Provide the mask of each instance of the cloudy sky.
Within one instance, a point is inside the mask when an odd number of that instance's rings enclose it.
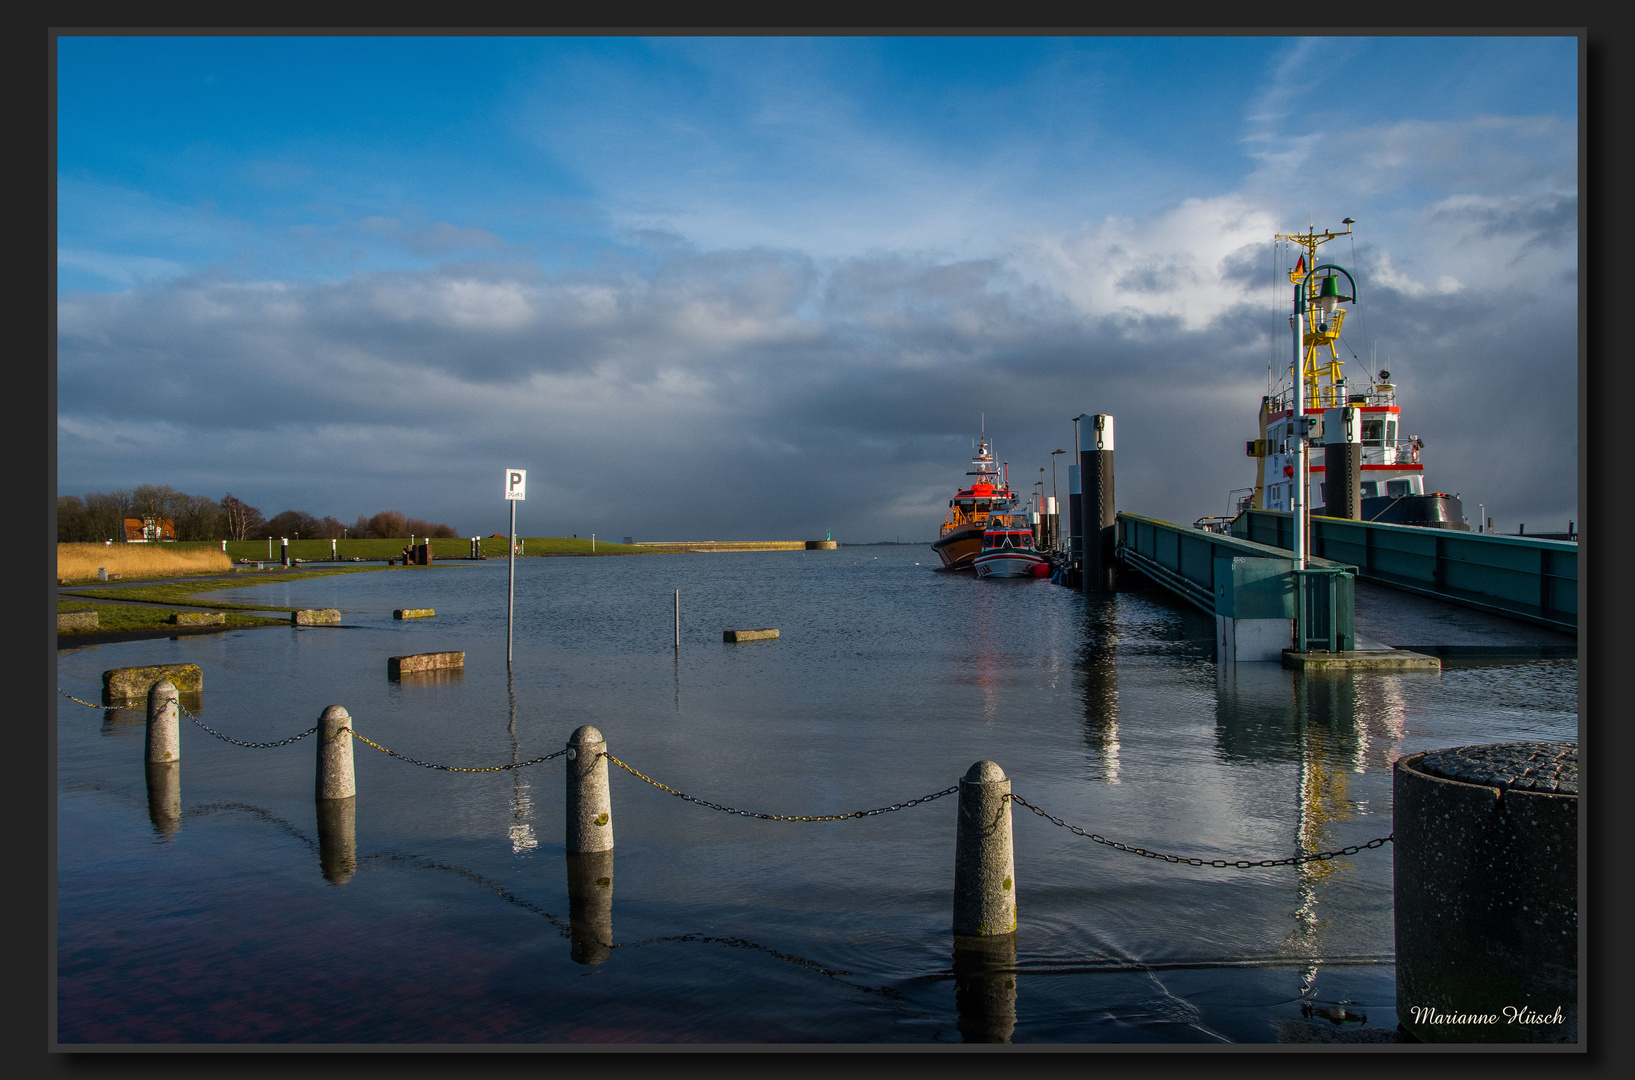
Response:
[[[502,469],[529,469],[524,534],[685,539],[933,539],[983,416],[1016,485],[1028,491],[1081,412],[1116,416],[1119,508],[1179,522],[1226,511],[1228,491],[1253,482],[1243,450],[1269,379],[1287,378],[1289,289],[1273,236],[1356,218],[1355,235],[1321,249],[1357,277],[1360,300],[1341,345],[1352,380],[1390,368],[1409,432],[1425,439],[1428,486],[1484,505],[1503,531],[1560,529],[1577,516],[1578,41],[1571,38],[1193,38],[62,38],[58,40],[58,493],[73,495],[150,483],[345,519],[390,508],[476,533],[503,530]]]

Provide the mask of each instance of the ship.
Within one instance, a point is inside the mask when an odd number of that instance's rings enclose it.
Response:
[[[1036,550],[1034,531],[1025,514],[1000,512],[991,513],[983,533],[981,551],[973,560],[973,567],[978,578],[1039,578],[1051,576],[1052,568],[1047,558]]]
[[[1355,304],[1356,282],[1348,270],[1335,264],[1318,264],[1317,248],[1328,240],[1351,234],[1352,219],[1346,218],[1343,231],[1325,230],[1277,237],[1306,248],[1288,279],[1294,286],[1291,331],[1298,321],[1303,332],[1299,346],[1302,377],[1296,380],[1293,361],[1289,366],[1290,386],[1262,398],[1259,414],[1260,438],[1247,442],[1247,454],[1256,460],[1255,483],[1231,509],[1239,513],[1247,509],[1292,511],[1299,464],[1295,451],[1302,427],[1307,437],[1308,505],[1318,515],[1449,530],[1469,531],[1460,496],[1426,489],[1423,439],[1405,426],[1390,371],[1382,370],[1354,386],[1347,381],[1337,347],[1346,314],[1345,304]],[[1325,461],[1325,444],[1344,441],[1357,447],[1355,459]],[[1324,424],[1341,425],[1354,424],[1351,432],[1325,431]]]
[[[972,571],[977,557],[982,551],[984,533],[990,515],[1011,510],[1016,504],[1016,495],[1009,487],[1008,478],[995,463],[992,441],[985,435],[985,424],[972,460],[972,470],[965,475],[971,479],[968,486],[961,488],[952,499],[938,539],[931,545],[943,564],[936,569],[946,572]]]

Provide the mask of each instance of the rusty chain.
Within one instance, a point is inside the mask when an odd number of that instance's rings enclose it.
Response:
[[[389,756],[430,769],[454,772],[472,773],[504,771],[526,767],[542,763],[564,755],[569,751],[565,749],[527,761],[486,767],[460,767],[437,764],[423,761],[395,752],[376,743],[349,727],[343,727],[325,739],[330,739],[345,733]]]
[[[905,809],[955,793],[959,789],[956,785],[934,793],[882,807],[840,814],[824,815],[786,815],[768,814],[737,809],[687,795],[647,776],[610,754],[603,751],[601,756],[643,781],[678,798],[712,809],[738,816],[777,821],[821,822],[863,818]]]
[[[1327,861],[1337,857],[1358,854],[1361,850],[1378,848],[1394,840],[1394,834],[1374,839],[1362,844],[1349,846],[1340,850],[1288,857],[1283,859],[1247,860],[1204,859],[1159,853],[1113,841],[1099,835],[1091,833],[1050,814],[1026,801],[1023,797],[1013,793],[1004,797],[1025,807],[1037,815],[1077,835],[1115,849],[1170,863],[1202,867],[1243,869],[1301,865],[1312,862]]]

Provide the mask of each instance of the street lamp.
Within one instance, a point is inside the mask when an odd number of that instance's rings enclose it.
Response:
[[[1057,489],[1056,466],[1056,457],[1067,452],[1062,448],[1051,452],[1052,491],[1056,506],[1056,519],[1058,526],[1053,533],[1056,548],[1060,548],[1059,524],[1060,510],[1059,493]]]

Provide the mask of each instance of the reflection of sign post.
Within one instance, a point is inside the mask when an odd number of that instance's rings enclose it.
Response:
[[[516,533],[516,504],[525,500],[526,471],[522,469],[506,469],[504,492],[510,508],[509,575],[507,627],[507,657],[508,671],[511,665],[513,652],[512,646],[514,618],[515,562],[517,542]]]

